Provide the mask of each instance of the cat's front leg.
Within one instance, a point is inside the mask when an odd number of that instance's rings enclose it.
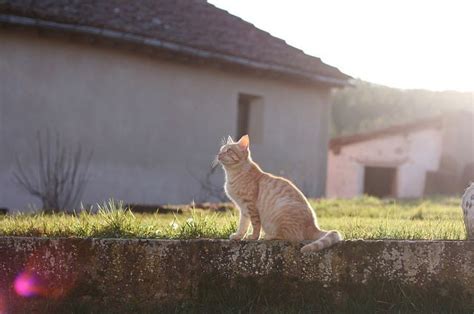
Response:
[[[236,233],[231,234],[229,238],[231,240],[239,240],[243,239],[247,232],[250,224],[250,217],[246,214],[241,212],[240,215],[240,219],[238,228],[236,232]]]
[[[253,229],[252,234],[247,238],[250,240],[258,240],[260,236],[261,230],[261,223],[259,214],[256,208],[249,208],[250,220],[251,220],[252,228]]]

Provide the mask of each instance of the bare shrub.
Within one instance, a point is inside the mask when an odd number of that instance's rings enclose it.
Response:
[[[13,173],[16,183],[30,194],[40,199],[42,203],[42,210],[47,213],[63,211],[73,209],[78,203],[83,194],[86,185],[89,165],[91,160],[92,152],[84,152],[80,144],[73,146],[64,144],[58,133],[56,131],[53,136],[49,131],[37,133],[37,148],[36,165],[33,167],[27,163],[22,161],[18,155],[16,157],[16,167]]]
[[[222,184],[220,185],[216,184],[213,179],[219,168],[214,165],[212,165],[203,175],[199,176],[195,175],[189,171],[190,175],[198,182],[201,188],[201,193],[199,201],[208,201],[212,200],[222,202],[229,201],[226,195]]]

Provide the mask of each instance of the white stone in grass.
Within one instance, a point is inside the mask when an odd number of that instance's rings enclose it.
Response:
[[[469,187],[466,190],[462,198],[462,206],[464,218],[464,222],[466,227],[467,237],[470,240],[474,240],[474,183],[471,183]]]

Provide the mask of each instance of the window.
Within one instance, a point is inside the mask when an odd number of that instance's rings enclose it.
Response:
[[[263,135],[263,98],[259,96],[252,95],[246,94],[238,94],[237,127],[237,132],[236,136],[237,141],[242,135],[249,134],[252,143],[261,143]]]

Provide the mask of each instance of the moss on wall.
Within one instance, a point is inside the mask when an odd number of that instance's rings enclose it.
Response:
[[[99,239],[58,239],[2,237],[0,241],[0,294],[9,312],[38,310],[42,312],[60,312],[70,310],[90,312],[95,310],[126,311],[170,309],[187,311],[209,309],[220,310],[271,307],[301,309],[311,311],[358,310],[397,310],[401,311],[424,310],[472,311],[474,307],[474,241],[347,241],[323,252],[305,255],[299,252],[301,245],[277,241],[232,242],[225,240],[190,240],[182,241]],[[19,274],[35,275],[37,282],[36,296],[25,298],[16,294],[14,284]]]

